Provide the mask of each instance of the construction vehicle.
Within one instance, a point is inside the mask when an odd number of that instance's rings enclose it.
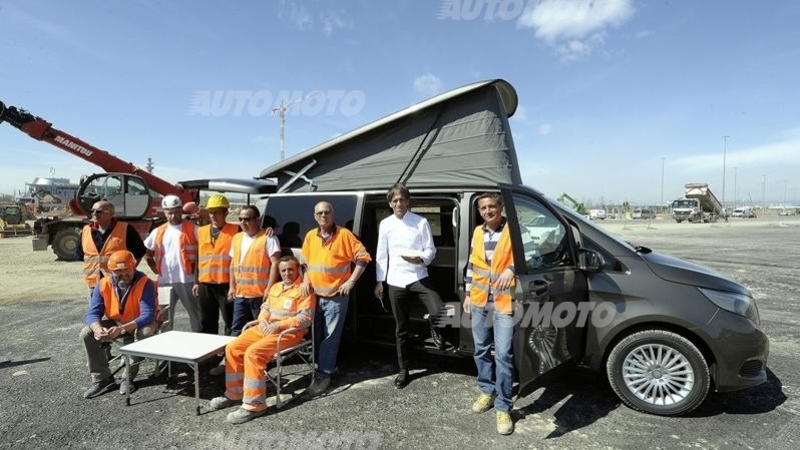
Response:
[[[26,221],[26,217],[25,210],[17,204],[0,204],[0,237],[25,236],[30,236],[33,232],[32,228]]]
[[[563,193],[556,199],[561,203],[569,207],[576,212],[581,215],[587,216],[590,213],[583,203],[577,201],[566,193]]]
[[[72,218],[40,217],[33,224],[34,235],[33,246],[34,251],[45,250],[49,245],[60,259],[69,261],[74,260],[74,254],[80,235],[82,227],[89,223],[89,212],[95,202],[102,199],[110,201],[115,207],[115,217],[131,224],[144,236],[166,219],[159,213],[160,197],[151,194],[151,190],[161,196],[171,194],[179,196],[184,202],[195,200],[196,192],[186,190],[137,167],[52,126],[49,122],[26,111],[0,102],[0,123],[6,122],[37,140],[46,142],[102,168],[106,173],[94,174],[83,179],[74,198],[69,201],[69,209],[77,216]]]
[[[679,223],[686,221],[692,223],[715,222],[721,217],[727,219],[722,205],[710,189],[707,183],[686,183],[684,191],[684,198],[679,199],[672,201],[672,217]]]

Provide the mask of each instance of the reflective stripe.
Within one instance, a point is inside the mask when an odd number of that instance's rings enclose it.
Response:
[[[266,399],[266,389],[265,389],[263,394],[262,394],[255,396],[247,396],[243,397],[242,402],[246,404],[264,404]]]
[[[232,387],[228,387],[227,390],[232,393],[237,394],[243,394],[243,387],[239,386],[236,386]]]
[[[226,383],[230,381],[234,381],[243,380],[244,378],[244,373],[240,372],[241,373],[226,373],[225,375],[225,379]]]
[[[338,267],[334,267],[318,265],[311,265],[307,266],[307,270],[310,271],[321,272],[329,274],[341,274],[345,273],[350,270],[349,264],[344,266]]]
[[[266,380],[264,379],[258,380],[260,379],[245,379],[243,383],[243,387],[246,389],[262,389],[266,388]]]

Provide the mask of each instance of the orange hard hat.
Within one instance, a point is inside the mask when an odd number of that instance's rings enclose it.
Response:
[[[130,270],[135,268],[136,264],[136,260],[134,256],[130,251],[124,250],[120,250],[111,254],[108,261],[108,269],[111,271],[126,270]]]
[[[196,203],[194,202],[187,202],[187,203],[183,205],[183,213],[185,214],[192,215],[198,213],[200,209]]]

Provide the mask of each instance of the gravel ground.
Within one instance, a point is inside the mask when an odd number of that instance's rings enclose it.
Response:
[[[401,392],[392,388],[394,349],[346,349],[332,393],[317,400],[298,399],[280,411],[273,410],[266,416],[236,428],[223,422],[228,411],[194,415],[193,389],[187,374],[178,375],[176,385],[166,386],[166,376],[148,380],[154,363],[144,363],[130,407],[124,405],[123,397],[115,392],[87,401],[80,396],[90,383],[78,337],[86,307],[86,293],[80,277],[80,263],[57,262],[51,252],[32,252],[30,238],[0,239],[0,385],[0,448],[217,448],[413,448],[417,449],[474,448],[693,448],[716,449],[747,448],[798,449],[800,364],[797,336],[800,302],[798,246],[800,242],[800,218],[739,220],[726,224],[677,224],[664,220],[649,222],[604,221],[601,225],[627,240],[711,267],[738,280],[752,290],[758,302],[763,328],[771,339],[768,383],[748,390],[724,394],[711,393],[704,404],[687,417],[668,418],[637,413],[621,404],[601,377],[577,370],[516,402],[516,433],[505,438],[494,431],[494,414],[474,415],[469,408],[476,394],[473,363],[449,358],[418,358],[413,382]],[[208,400],[225,390],[221,378],[202,377],[201,398]],[[188,328],[188,318],[179,307],[176,329]]]

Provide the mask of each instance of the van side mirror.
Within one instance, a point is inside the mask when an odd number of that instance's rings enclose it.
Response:
[[[581,248],[579,251],[579,257],[578,268],[583,271],[593,273],[601,272],[605,264],[604,258],[597,252],[591,249]]]

